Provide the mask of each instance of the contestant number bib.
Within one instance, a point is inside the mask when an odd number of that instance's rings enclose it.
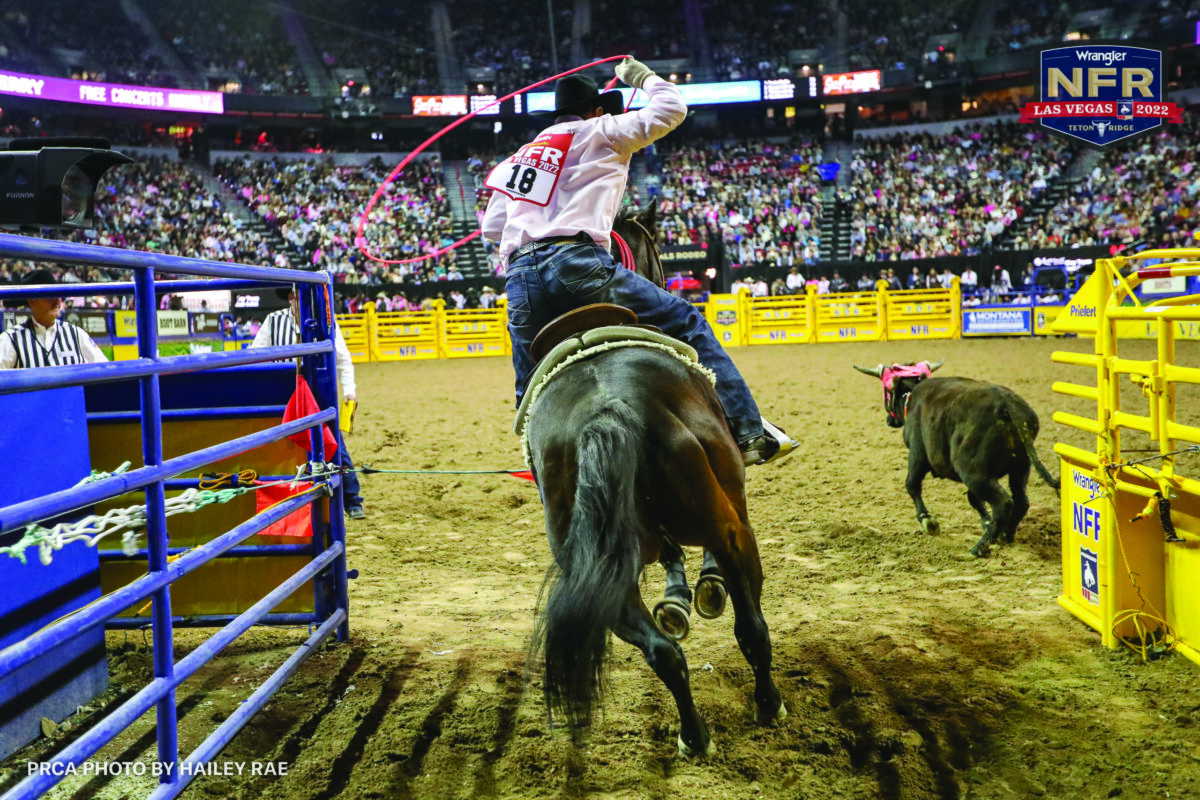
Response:
[[[526,201],[541,206],[547,206],[557,186],[574,134],[570,133],[541,134],[530,143],[522,147],[513,155],[500,162],[489,174],[485,182],[487,186],[513,199]]]

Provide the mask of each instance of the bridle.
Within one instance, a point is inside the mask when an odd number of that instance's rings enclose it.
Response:
[[[666,289],[665,274],[655,238],[646,227],[633,217],[628,217],[624,221],[634,225],[644,235],[654,262],[650,271],[652,281],[656,283],[660,288]],[[623,237],[613,231],[612,235],[620,254],[622,263],[629,269],[636,271],[636,263],[631,249]]]

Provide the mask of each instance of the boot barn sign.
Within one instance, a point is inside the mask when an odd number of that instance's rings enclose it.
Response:
[[[1153,133],[1167,122],[1182,122],[1182,109],[1165,99],[1165,59],[1162,51],[1143,47],[1092,42],[1043,50],[1040,57],[1039,80],[1040,100],[1023,106],[1019,122],[1039,124],[1054,135],[1083,143],[1101,151],[1118,143]]]

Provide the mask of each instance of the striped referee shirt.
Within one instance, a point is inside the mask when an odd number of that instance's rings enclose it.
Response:
[[[289,306],[269,314],[265,319],[250,347],[268,347],[293,345],[301,342],[300,330]],[[335,359],[336,370],[341,390],[347,396],[356,396],[356,385],[354,368],[349,351],[339,327],[334,324]]]
[[[31,318],[23,323],[4,332],[0,337],[0,368],[33,368],[104,362],[108,360],[84,330],[68,322],[56,321],[47,329]]]

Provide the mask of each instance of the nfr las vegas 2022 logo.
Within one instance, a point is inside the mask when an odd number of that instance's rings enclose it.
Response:
[[[1077,140],[1099,149],[1151,133],[1167,122],[1182,122],[1181,108],[1165,100],[1165,65],[1162,51],[1143,47],[1095,42],[1043,50],[1040,57],[1039,78],[1040,101],[1027,103],[1022,109],[1019,123],[1037,123],[1056,135]]]

